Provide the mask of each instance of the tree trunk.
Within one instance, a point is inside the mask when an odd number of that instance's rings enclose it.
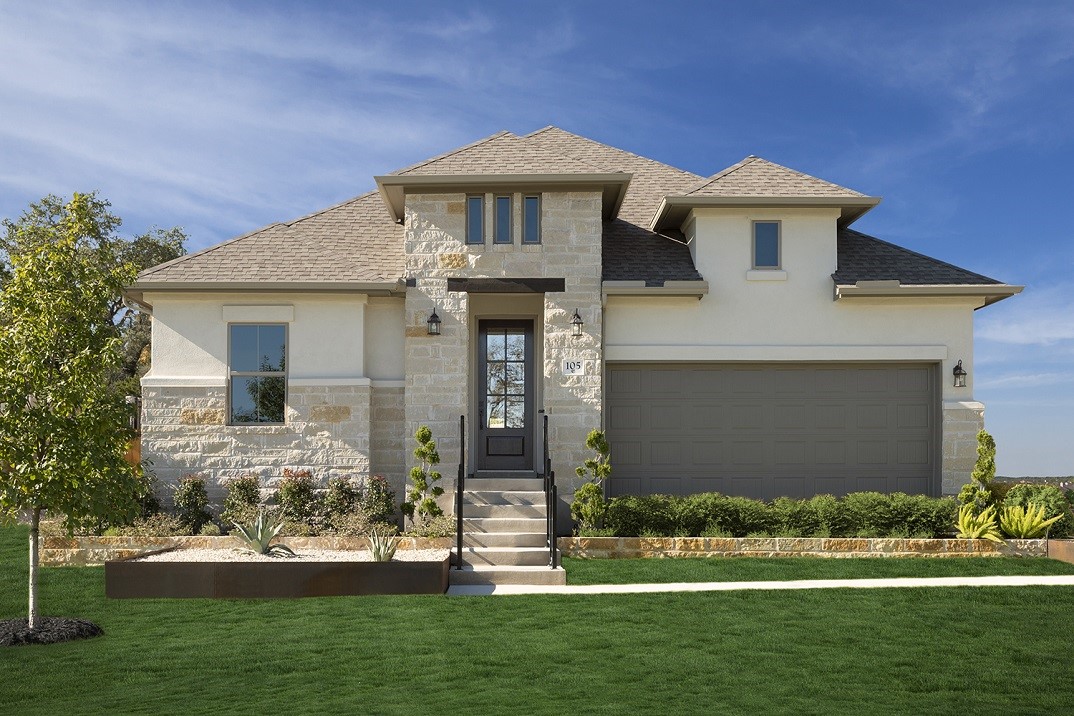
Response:
[[[32,513],[29,538],[29,605],[28,626],[30,630],[36,628],[38,604],[38,574],[39,552],[39,540],[40,508],[33,508]]]

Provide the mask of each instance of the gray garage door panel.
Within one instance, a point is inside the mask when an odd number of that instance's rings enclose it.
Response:
[[[613,363],[608,365],[607,431],[612,450],[613,475],[608,485],[609,494],[720,492],[766,499],[783,495],[797,497],[868,490],[933,494],[936,490],[938,399],[936,366],[932,364],[647,364]]]

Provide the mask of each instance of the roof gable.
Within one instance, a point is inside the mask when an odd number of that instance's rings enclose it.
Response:
[[[609,169],[560,154],[545,146],[528,142],[524,139],[505,131],[453,151],[392,173],[393,176],[454,175],[509,175],[532,174],[582,174],[607,173]]]
[[[682,195],[692,197],[808,197],[863,198],[864,194],[751,155],[689,189]]]

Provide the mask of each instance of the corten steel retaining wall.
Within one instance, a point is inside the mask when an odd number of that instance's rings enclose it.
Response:
[[[1045,557],[1049,556],[1048,540],[1008,540],[1004,545],[985,540],[946,539],[854,538],[797,538],[763,537],[727,538],[684,537],[667,538],[623,537],[572,537],[559,539],[558,544],[563,556],[586,558],[728,557],[786,557],[805,556],[828,557],[976,557],[999,556]]]
[[[73,538],[59,537],[45,537],[40,554],[40,563],[45,566],[97,566],[109,561],[122,560],[170,549],[227,549],[241,547],[240,539],[230,536],[211,537],[203,536],[152,537],[111,537],[82,536]],[[295,550],[307,549],[324,550],[368,550],[368,541],[363,537],[333,536],[313,537],[282,537],[279,542]],[[449,549],[454,543],[454,537],[430,538],[400,537],[399,550],[428,549]]]

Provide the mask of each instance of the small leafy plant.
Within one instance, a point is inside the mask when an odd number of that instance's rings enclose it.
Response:
[[[255,520],[259,510],[260,494],[260,481],[258,475],[250,474],[228,480],[225,484],[226,492],[220,517],[222,523],[226,525],[237,523],[247,524]]]
[[[174,488],[173,500],[175,515],[188,534],[195,535],[199,533],[201,529],[212,518],[209,509],[209,501],[206,489],[205,479],[200,475],[191,474],[182,477]]]
[[[413,456],[422,463],[411,469],[410,476],[412,484],[407,493],[407,498],[400,507],[406,515],[412,518],[419,517],[424,522],[440,516],[444,513],[435,499],[444,493],[443,487],[434,484],[441,480],[441,473],[431,469],[441,461],[430,429],[422,424],[415,433],[414,438],[419,446],[413,450]]]
[[[307,531],[311,534],[315,534],[320,510],[319,497],[312,473],[308,470],[298,470],[284,469],[283,476],[278,488],[277,497],[281,514],[285,521],[309,528]]]
[[[1004,532],[1012,538],[1038,538],[1046,535],[1050,526],[1061,519],[1063,515],[1058,515],[1046,520],[1044,506],[1023,505],[1012,505],[1003,508],[1000,519],[1000,524]]]
[[[996,524],[995,505],[990,505],[979,514],[975,512],[973,504],[965,504],[959,510],[957,524],[958,531],[957,536],[963,539],[985,539],[999,543],[1004,543]]]
[[[387,479],[380,475],[373,475],[366,480],[361,492],[360,501],[361,506],[372,521],[377,522],[392,522],[395,514],[395,493]]]
[[[399,538],[387,532],[382,533],[379,529],[373,529],[367,537],[374,562],[390,562],[395,554],[399,544]]]
[[[295,556],[294,552],[283,544],[272,544],[272,540],[276,538],[283,528],[283,522],[267,522],[264,511],[260,511],[254,523],[245,525],[235,524],[238,535],[246,548],[255,553],[274,557],[283,556]]]

